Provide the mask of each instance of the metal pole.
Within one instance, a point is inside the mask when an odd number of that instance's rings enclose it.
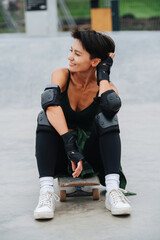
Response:
[[[111,0],[112,17],[112,27],[113,31],[118,31],[120,30],[119,21],[119,1],[117,0]]]
[[[90,4],[91,8],[98,8],[99,6],[99,0],[90,0]]]

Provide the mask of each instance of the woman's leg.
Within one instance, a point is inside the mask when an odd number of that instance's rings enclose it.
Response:
[[[95,128],[92,131],[90,138],[87,140],[84,149],[84,153],[86,160],[90,163],[94,170],[95,171],[100,173],[100,180],[102,185],[105,185],[105,176],[111,174],[117,174],[119,175],[120,164],[121,152],[121,145],[119,133],[118,131],[111,132],[107,132],[103,135],[99,136]]]
[[[99,137],[100,155],[103,163],[105,175],[111,174],[116,173],[114,174],[119,174],[120,165],[121,151],[121,144],[120,137],[118,132],[108,132],[110,133],[105,133],[105,134]]]
[[[56,194],[54,193],[53,178],[53,177],[59,173],[62,174],[66,174],[67,172],[67,165],[68,163],[65,152],[62,139],[61,138],[58,134],[52,127],[44,126],[40,126],[38,125],[36,133],[36,152],[37,164],[39,173],[40,181],[40,192],[39,201],[37,206],[34,212],[34,218],[36,219],[40,219],[53,218],[54,216],[55,201],[57,198]]]
[[[101,159],[103,163],[105,175],[105,181],[106,189],[108,193],[114,189],[118,189],[119,187],[119,178],[120,178],[119,174],[120,166],[121,150],[121,146],[120,137],[118,132],[110,132],[100,136],[99,141],[100,149],[100,153]]]
[[[123,195],[123,191],[119,189],[119,175],[120,165],[121,149],[121,145],[119,133],[114,131],[115,132],[109,132],[104,134],[100,136],[96,135],[94,131],[86,142],[84,150],[84,154],[87,160],[92,166],[94,170],[100,172],[101,179],[101,184],[106,185],[106,192],[107,190],[106,196],[105,205],[107,209],[111,211],[113,215],[125,215],[131,213],[131,207],[128,202],[127,198]]]
[[[57,173],[66,174],[67,172],[67,165],[68,163],[66,155],[64,148],[63,142],[61,138],[58,133],[49,127],[42,127],[44,128],[38,126],[37,128],[36,135],[36,152],[37,164],[40,178],[43,177],[49,176],[54,177]]]

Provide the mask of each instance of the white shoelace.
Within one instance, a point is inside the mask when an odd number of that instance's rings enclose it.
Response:
[[[39,207],[43,207],[46,206],[50,208],[52,208],[52,198],[56,199],[54,200],[58,202],[59,200],[59,196],[56,194],[48,191],[40,195],[39,203]]]
[[[123,193],[127,193],[127,191],[123,189],[119,188],[119,189],[111,191],[110,194],[115,204],[119,202],[123,202],[124,203],[128,202],[129,203],[130,202]]]

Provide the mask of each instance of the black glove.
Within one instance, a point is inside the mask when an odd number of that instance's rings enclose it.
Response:
[[[110,82],[109,77],[110,73],[110,69],[113,63],[113,59],[109,56],[107,58],[99,63],[97,67],[97,81],[98,87],[101,80],[106,80]]]
[[[70,131],[62,135],[62,137],[64,144],[65,150],[67,154],[68,159],[71,161],[71,160],[77,164],[79,161],[84,160],[84,156],[78,151],[78,147],[76,143],[76,141],[74,137]]]

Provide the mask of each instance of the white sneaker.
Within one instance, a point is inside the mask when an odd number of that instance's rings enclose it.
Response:
[[[39,196],[39,201],[37,206],[35,210],[34,211],[34,218],[37,219],[50,219],[54,217],[55,203],[55,201],[59,201],[59,197],[53,192],[47,191],[43,193]]]
[[[127,191],[123,189],[119,188],[120,189],[113,189],[110,193],[106,193],[106,197],[105,204],[106,208],[111,211],[112,215],[126,215],[131,214],[131,209],[132,211],[130,204],[128,203],[129,201],[124,195],[122,192],[126,193]]]

